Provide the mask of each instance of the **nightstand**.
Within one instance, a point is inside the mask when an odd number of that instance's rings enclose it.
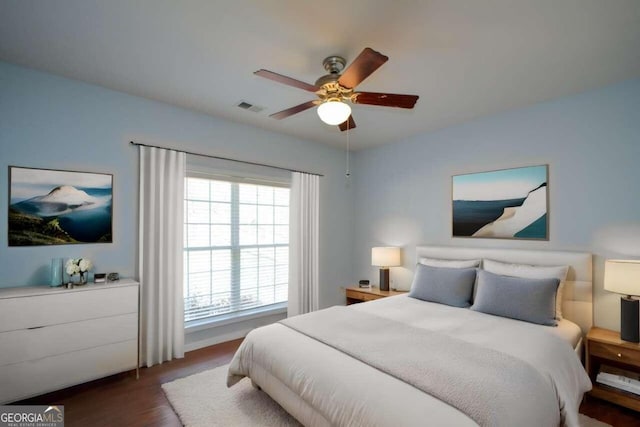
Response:
[[[346,287],[346,299],[347,305],[374,300],[391,296],[395,295],[399,295],[407,292],[408,291],[395,291],[391,290],[387,291],[382,291],[378,288],[374,287],[369,288],[351,287]]]
[[[602,365],[606,365],[635,373],[640,373],[640,344],[622,341],[619,332],[593,327],[587,335],[586,348],[586,370],[593,384],[593,389],[588,393],[592,396],[600,398],[640,412],[640,395],[638,395],[605,385],[596,383],[596,377]]]

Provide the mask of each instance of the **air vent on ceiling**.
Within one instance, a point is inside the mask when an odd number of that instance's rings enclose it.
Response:
[[[236,105],[240,108],[251,111],[255,113],[257,113],[265,109],[262,107],[255,105],[249,103],[245,101],[241,101]]]

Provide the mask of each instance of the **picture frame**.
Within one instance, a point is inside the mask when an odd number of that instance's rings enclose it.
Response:
[[[112,243],[113,217],[113,174],[13,166],[9,166],[8,241],[9,246],[37,246],[92,243]]]
[[[452,176],[452,237],[535,240],[549,240],[549,179],[548,164],[456,175]]]

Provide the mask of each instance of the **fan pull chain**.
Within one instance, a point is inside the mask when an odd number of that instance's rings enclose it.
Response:
[[[350,178],[350,148],[350,128],[349,130],[350,121],[351,120],[347,119],[347,130],[346,157],[346,172],[345,174],[346,178]]]

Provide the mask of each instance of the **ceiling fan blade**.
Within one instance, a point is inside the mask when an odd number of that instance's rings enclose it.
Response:
[[[340,130],[343,131],[354,129],[356,126],[355,122],[352,115],[350,115],[348,119],[349,120],[347,120],[339,125],[338,125]]]
[[[316,92],[319,88],[313,85],[292,78],[267,70],[261,69],[253,73],[256,74],[255,75],[269,79],[280,83],[302,89],[308,91],[312,92]]]
[[[393,94],[367,92],[357,92],[352,101],[357,104],[363,104],[412,109],[420,96],[415,95]]]
[[[270,117],[280,120],[288,117],[295,114],[299,113],[315,106],[315,101],[312,100],[296,106],[292,107],[270,115]]]
[[[388,57],[367,47],[360,54],[347,68],[337,82],[344,87],[352,89],[363,81],[389,59]]]

